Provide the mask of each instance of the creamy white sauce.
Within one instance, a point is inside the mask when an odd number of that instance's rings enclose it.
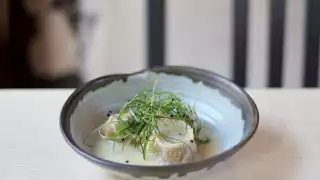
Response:
[[[126,163],[130,164],[141,165],[165,165],[163,161],[159,158],[162,158],[152,153],[148,153],[146,160],[143,159],[143,156],[139,149],[130,144],[124,144],[124,146],[122,142],[115,142],[104,139],[97,137],[96,142],[93,147],[92,153],[96,156],[104,159],[120,163],[126,164]],[[214,132],[214,128],[210,125],[206,124],[201,131],[210,137],[210,142],[206,144],[198,144],[197,147],[198,152],[194,153],[194,159],[195,161],[210,157],[215,154],[216,154],[219,148],[219,138]]]

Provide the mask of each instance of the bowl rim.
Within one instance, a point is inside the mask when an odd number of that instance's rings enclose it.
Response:
[[[259,124],[259,112],[256,104],[250,96],[244,89],[240,87],[230,80],[220,75],[210,71],[189,66],[160,66],[152,68],[146,68],[142,70],[131,73],[123,74],[115,74],[107,75],[99,77],[87,82],[76,89],[68,98],[65,102],[60,113],[60,119],[59,123],[61,132],[65,140],[70,147],[79,154],[89,160],[101,165],[114,169],[121,169],[122,171],[129,170],[159,171],[164,172],[162,171],[173,172],[171,171],[179,172],[179,170],[187,169],[198,166],[204,166],[213,162],[219,162],[219,158],[220,159],[227,156],[238,150],[244,146],[253,136],[256,132]],[[238,92],[242,93],[249,102],[251,110],[254,114],[253,126],[247,136],[227,150],[208,158],[204,159],[200,161],[196,161],[182,164],[174,164],[170,165],[156,166],[128,164],[106,160],[90,154],[76,144],[69,133],[65,131],[65,122],[69,120],[66,119],[66,114],[69,108],[69,106],[82,92],[86,93],[86,89],[90,86],[106,79],[113,78],[121,79],[130,76],[138,74],[149,71],[154,71],[161,70],[161,68],[179,68],[188,69],[215,76],[215,77],[231,86],[231,88],[235,88]]]

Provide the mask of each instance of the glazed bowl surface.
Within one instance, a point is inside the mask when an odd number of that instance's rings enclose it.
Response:
[[[258,110],[254,102],[246,92],[232,82],[221,76],[205,70],[184,66],[164,66],[155,68],[143,70],[132,74],[117,74],[104,76],[93,80],[76,89],[70,96],[65,103],[61,111],[60,118],[60,123],[61,131],[66,141],[75,151],[86,159],[104,168],[110,175],[107,179],[124,180],[139,179],[154,180],[171,179],[192,180],[201,177],[209,173],[216,164],[224,161],[242,148],[251,138],[256,132],[259,122],[259,115]],[[109,111],[118,112],[122,106],[136,94],[144,88],[152,89],[153,83],[150,83],[156,76],[158,80],[157,87],[157,91],[169,91],[175,93],[182,93],[184,101],[194,107],[200,120],[211,124],[214,129],[214,138],[216,142],[214,153],[212,156],[200,161],[189,163],[176,165],[156,166],[145,166],[115,162],[104,159],[97,156],[92,152],[92,148],[83,141],[86,136],[104,122]]]

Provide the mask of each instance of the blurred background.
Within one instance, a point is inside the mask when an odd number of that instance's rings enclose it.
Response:
[[[186,65],[206,69],[220,74],[232,80],[242,87],[258,88],[275,87],[291,88],[316,87],[320,85],[319,61],[320,37],[320,0],[314,0],[137,0],[5,0],[0,0],[0,48],[0,88],[55,88],[76,87],[80,84],[99,76],[115,73],[127,73],[137,71],[144,68],[165,65]]]

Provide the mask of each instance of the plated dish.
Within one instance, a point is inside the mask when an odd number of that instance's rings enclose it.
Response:
[[[218,75],[211,72],[191,67],[177,66],[165,66],[129,74],[122,74],[105,76],[92,80],[76,90],[67,100],[61,112],[60,123],[62,133],[67,142],[75,151],[88,160],[103,167],[110,174],[110,178],[159,180],[162,179],[191,179],[208,174],[214,166],[230,157],[245,145],[255,133],[259,122],[258,110],[252,99],[240,88],[230,81]]]

